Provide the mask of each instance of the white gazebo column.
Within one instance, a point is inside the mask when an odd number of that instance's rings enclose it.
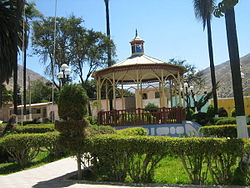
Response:
[[[112,81],[113,89],[113,109],[116,110],[116,95],[115,82],[115,73],[113,73],[113,83]]]
[[[137,86],[136,97],[136,108],[141,108],[141,101],[140,103],[141,99],[140,90],[140,86],[139,73],[137,69],[136,74],[136,82]]]
[[[101,111],[101,82],[100,77],[98,77],[96,86],[97,88],[96,87],[97,93],[97,110],[98,112]]]
[[[122,105],[122,110],[125,110],[125,105],[124,96],[123,83],[124,82],[121,82],[121,86],[122,90],[121,91]]]
[[[108,92],[109,94],[108,89],[108,82],[106,81],[105,87],[105,91],[106,97],[105,95],[106,100],[105,98],[106,104],[106,111],[109,111],[109,101]]]
[[[179,100],[179,105],[178,103],[179,106],[183,106],[181,94],[182,90],[181,92],[181,87],[182,83],[181,78],[179,73],[178,71],[177,79],[178,81],[177,86],[178,84],[178,88]]]
[[[161,108],[164,107],[166,107],[166,102],[165,98],[166,98],[164,86],[165,85],[164,80],[163,70],[161,70],[161,76],[160,87],[161,93],[160,97],[161,105],[160,103]]]

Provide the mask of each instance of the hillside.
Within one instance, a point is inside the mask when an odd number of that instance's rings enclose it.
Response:
[[[218,97],[232,97],[233,95],[232,82],[231,70],[229,61],[227,61],[223,63],[216,66],[215,65],[216,75],[217,82],[219,82],[219,87],[217,91]],[[247,54],[247,55],[241,58],[242,69],[241,70],[244,74],[245,78],[243,78],[242,82],[243,88],[243,92],[250,92],[250,54]],[[209,67],[205,69],[200,72],[203,72],[206,82],[206,90],[209,91],[211,90],[211,82],[210,69]]]
[[[49,81],[44,77],[37,73],[29,69],[27,69],[27,77],[26,84],[28,88],[28,78],[29,76],[31,81],[35,81],[35,80],[39,79],[45,82]],[[23,85],[23,66],[19,65],[18,66],[18,85],[21,86]],[[13,79],[12,77],[9,81],[9,83],[6,87],[8,88],[6,89],[13,89]]]

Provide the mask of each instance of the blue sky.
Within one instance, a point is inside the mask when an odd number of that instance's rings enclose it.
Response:
[[[160,59],[166,62],[171,58],[186,60],[188,63],[196,65],[200,71],[209,66],[209,62],[207,44],[207,33],[203,30],[201,22],[197,21],[194,15],[192,0],[110,0],[110,10],[111,36],[116,45],[117,61],[123,60],[131,55],[129,42],[132,40],[135,34],[135,29],[138,29],[139,36],[145,40],[145,53],[150,56]],[[84,26],[95,31],[100,31],[105,33],[106,29],[105,14],[105,6],[103,0],[58,0],[57,12],[57,16],[63,17],[67,17],[73,14],[78,17],[82,17],[85,21]],[[250,13],[249,9],[250,5],[250,0],[240,0],[235,9],[237,25],[240,57],[250,53]],[[229,59],[228,55],[225,25],[225,19],[224,18],[213,18],[212,25],[215,64],[219,64]],[[37,9],[41,11],[45,16],[54,16],[55,0],[33,0],[37,5]],[[28,57],[27,67],[43,75],[43,67],[38,57]],[[30,47],[29,54],[33,53]]]

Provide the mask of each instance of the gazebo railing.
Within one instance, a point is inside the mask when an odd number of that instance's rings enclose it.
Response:
[[[135,109],[120,110],[104,111],[100,111],[98,114],[98,123],[102,125],[120,126],[139,125],[163,124],[177,124],[182,123],[183,120],[185,120],[185,109],[181,108],[168,108],[162,107],[164,108],[160,108],[142,109],[141,108]]]

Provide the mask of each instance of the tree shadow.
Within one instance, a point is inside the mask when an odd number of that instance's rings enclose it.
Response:
[[[76,175],[76,171],[69,173],[64,175],[50,180],[38,182],[38,183],[32,186],[34,188],[58,188],[67,187],[77,183],[77,181],[70,180],[66,180],[68,179],[74,175],[75,173]]]

